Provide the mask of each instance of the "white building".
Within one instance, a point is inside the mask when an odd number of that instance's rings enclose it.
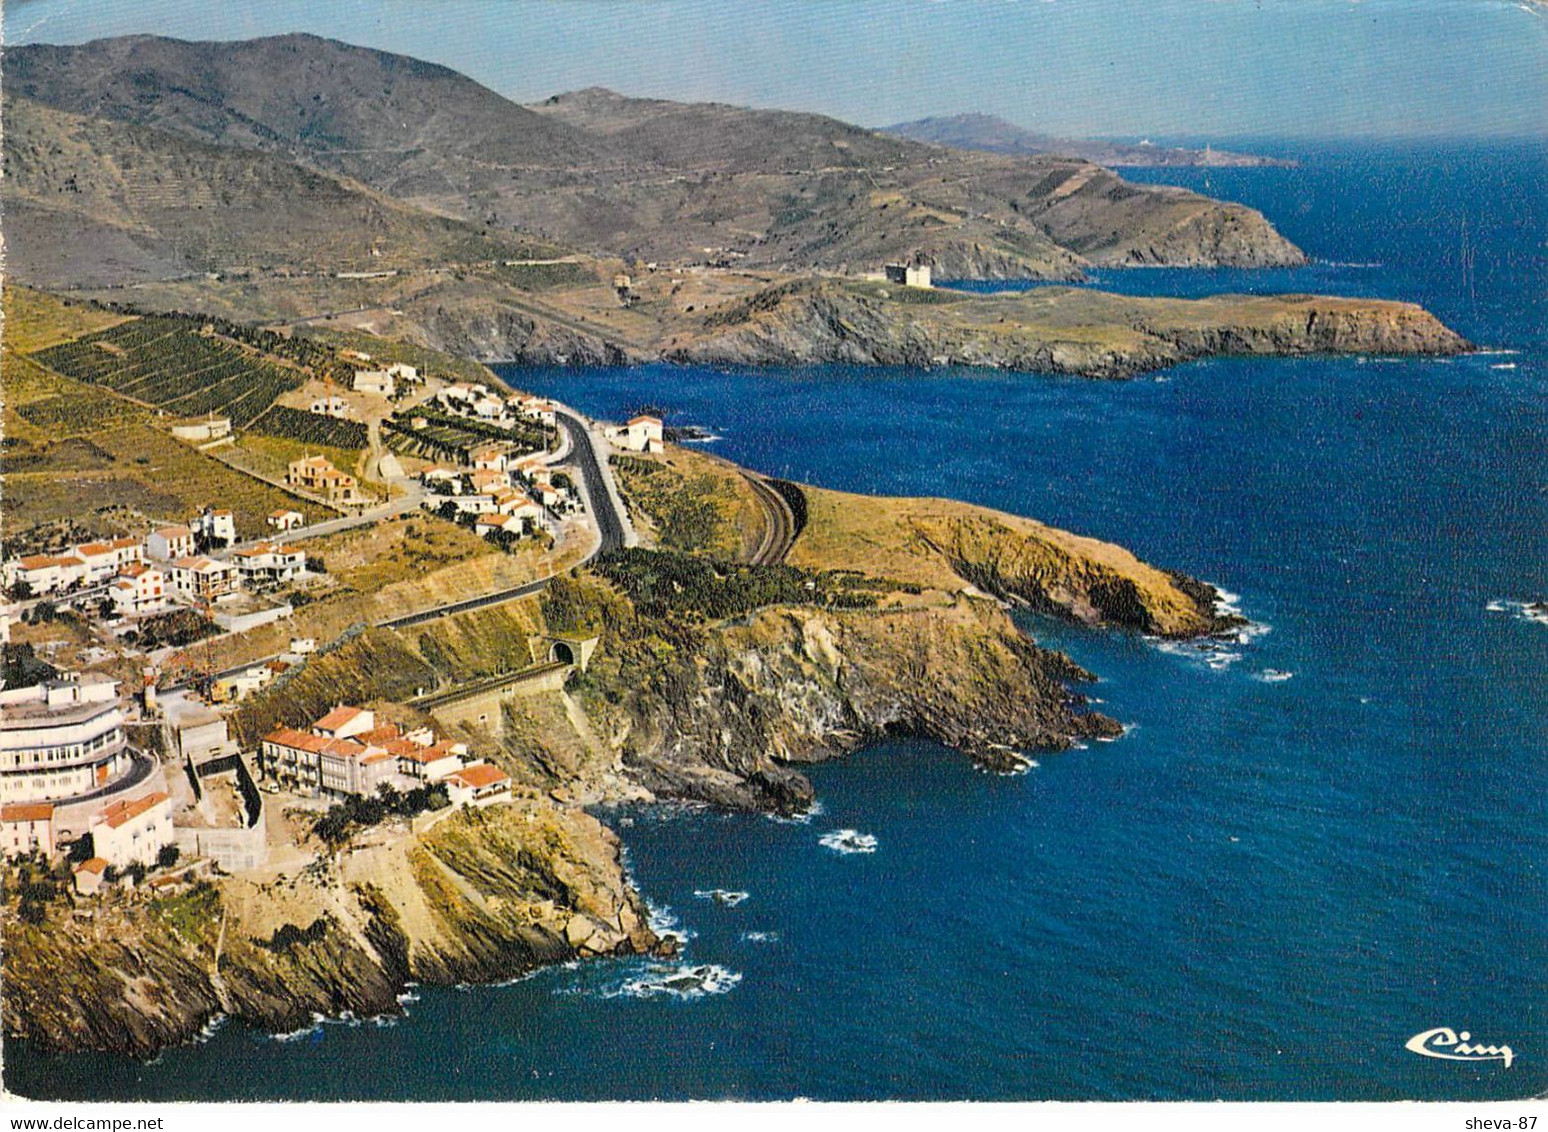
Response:
[[[659,418],[648,415],[640,415],[633,418],[624,425],[611,427],[604,430],[605,437],[616,447],[629,451],[659,453],[664,451],[663,423]]]
[[[128,771],[132,764],[124,730],[124,717],[117,694],[117,681],[86,676],[76,680],[54,680],[31,686],[0,691],[0,803],[56,801],[105,787]]]
[[[108,805],[93,818],[90,827],[95,855],[121,870],[136,862],[152,866],[162,848],[175,842],[170,799],[165,792],[156,792],[134,800],[119,800]]]
[[[479,763],[467,766],[447,776],[444,781],[452,804],[458,807],[482,807],[511,800],[511,781],[508,775],[491,764]]]
[[[932,270],[929,264],[887,264],[884,268],[884,276],[888,282],[927,289],[932,288]]]
[[[341,419],[348,419],[350,415],[347,402],[341,397],[337,395],[332,395],[314,400],[310,406],[310,413]]]
[[[197,538],[202,538],[213,545],[226,546],[234,545],[238,539],[234,516],[230,510],[207,508],[193,518],[189,525]]]
[[[109,595],[119,616],[139,616],[162,611],[168,607],[168,590],[165,574],[159,568],[141,563],[135,563],[125,567],[109,587]]]
[[[280,532],[286,532],[302,526],[305,520],[303,513],[292,509],[284,509],[271,512],[267,517],[267,523],[273,529]]]
[[[55,850],[53,827],[54,805],[46,803],[13,803],[0,806],[0,850],[7,859],[26,856],[36,850],[46,858],[52,856]]]
[[[390,398],[396,391],[394,376],[388,370],[359,370],[354,373],[353,384],[353,391]]]
[[[146,539],[146,550],[151,557],[163,561],[169,561],[194,555],[196,551],[194,532],[187,526],[168,526],[153,531]]]
[[[426,728],[405,733],[393,724],[378,724],[372,711],[340,704],[311,725],[309,732],[283,726],[262,737],[260,755],[265,774],[294,788],[322,795],[373,795],[383,784],[402,790],[438,781],[462,769],[466,745],[438,738]]]
[[[251,548],[235,552],[233,559],[238,574],[243,584],[272,583],[292,580],[300,576],[306,569],[306,556],[304,551],[297,547],[267,542],[260,542]]]
[[[173,592],[190,599],[208,601],[232,592],[237,588],[237,569],[233,564],[201,556],[180,558],[172,563],[167,571],[170,587]]]

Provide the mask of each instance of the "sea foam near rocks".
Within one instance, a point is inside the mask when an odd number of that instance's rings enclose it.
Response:
[[[1515,619],[1548,626],[1548,602],[1541,601],[1525,602],[1503,599],[1493,599],[1485,605],[1486,612],[1507,614]]]
[[[745,891],[729,890],[716,888],[708,890],[695,890],[694,895],[697,899],[710,900],[727,907],[735,907],[746,900],[750,894]]]
[[[626,997],[646,999],[666,996],[686,1000],[727,993],[742,981],[742,975],[718,964],[672,966],[652,965],[644,975],[626,982],[616,989],[607,993],[605,997]]]
[[[867,854],[876,852],[879,843],[874,835],[861,833],[853,829],[842,829],[829,832],[819,839],[819,843],[826,848],[842,854]]]

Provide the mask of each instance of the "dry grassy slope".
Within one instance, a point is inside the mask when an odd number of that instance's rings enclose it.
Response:
[[[764,539],[767,519],[755,493],[733,463],[682,446],[672,445],[664,455],[621,455],[614,460],[615,477],[635,525],[649,545],[736,561],[748,561]]]
[[[802,486],[807,502],[807,524],[787,559],[789,564],[817,570],[848,569],[952,595],[974,586],[1022,599],[1045,611],[1092,623],[1113,623],[1170,636],[1196,635],[1212,628],[1212,610],[1171,575],[1145,563],[1122,547],[1050,527],[1034,520],[947,499],[915,499],[858,495]],[[737,467],[728,462],[674,445],[663,456],[624,462],[620,483],[632,507],[659,519],[671,516],[671,507],[714,500],[723,505],[705,525],[715,535],[696,546],[682,541],[670,548],[725,557],[718,549],[740,520],[749,530],[762,516]],[[651,469],[648,475],[628,471],[631,466]]]
[[[360,186],[260,153],[205,144],[165,131],[71,114],[16,97],[7,97],[5,149],[8,252],[13,272],[46,286],[120,282],[187,271],[226,271],[283,267],[311,271],[399,269],[420,264],[511,257],[521,253],[515,239],[489,235],[470,225],[421,212]]]

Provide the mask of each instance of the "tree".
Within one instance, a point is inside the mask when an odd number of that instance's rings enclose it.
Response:
[[[71,863],[80,863],[90,859],[95,856],[94,840],[91,832],[86,832],[77,837],[70,847],[68,858]]]
[[[19,906],[18,913],[20,920],[24,923],[35,926],[42,924],[46,918],[46,909],[42,904],[34,900],[23,898]]]
[[[174,844],[167,844],[161,848],[157,855],[156,864],[158,868],[168,869],[176,865],[180,857],[180,848]]]

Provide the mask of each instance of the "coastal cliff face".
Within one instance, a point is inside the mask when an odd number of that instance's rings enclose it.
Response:
[[[834,611],[798,607],[764,611],[745,622],[706,630],[690,654],[646,669],[628,650],[593,666],[578,688],[587,712],[632,777],[656,795],[743,809],[800,812],[814,800],[810,783],[789,766],[847,754],[889,732],[936,738],[992,770],[1024,767],[1028,751],[1065,749],[1080,737],[1116,735],[1121,729],[1109,718],[1080,710],[1084,699],[1066,684],[1091,678],[1064,655],[1041,649],[1025,637],[994,602],[964,598],[951,606],[886,612]]]
[[[323,1017],[396,1015],[407,981],[435,984],[506,979],[543,965],[590,956],[648,951],[656,942],[638,896],[626,885],[615,835],[583,812],[532,794],[505,806],[448,817],[421,835],[356,849],[292,878],[230,877],[171,896],[84,901],[78,914],[55,901],[46,922],[33,927],[8,916],[5,926],[4,1009],[7,1032],[61,1051],[99,1049],[142,1056],[193,1039],[218,1016],[230,1016],[274,1032],[296,1031]]]
[[[800,281],[774,287],[704,317],[696,332],[668,348],[667,356],[678,361],[717,364],[803,364],[962,365],[1114,378],[1131,376],[1202,356],[1242,354],[1376,353],[1446,355],[1464,352],[1469,345],[1422,308],[1406,303],[1305,296],[1220,296],[1199,300],[1148,299],[1057,288],[1015,296],[982,297],[826,281]]]

